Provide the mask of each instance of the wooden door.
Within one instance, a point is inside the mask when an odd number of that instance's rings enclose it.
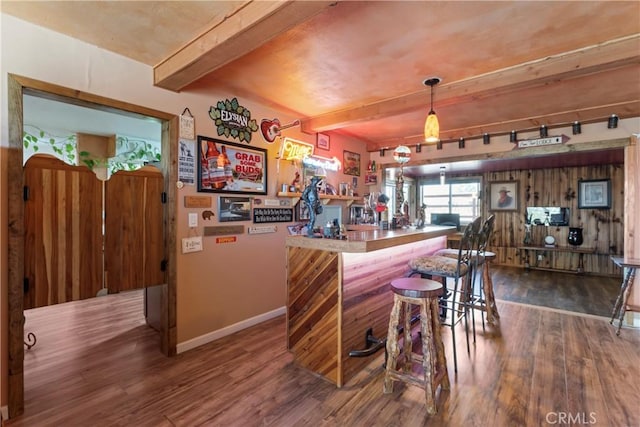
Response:
[[[24,213],[25,229],[24,267],[25,273],[24,310],[96,296],[102,285],[102,184],[87,167],[71,166],[57,159],[46,156],[34,156],[28,160],[24,170],[25,184],[25,209]]]
[[[105,274],[107,286],[110,293],[146,287],[165,283],[165,275],[161,267],[164,254],[163,215],[162,195],[164,184],[163,177],[160,171],[153,167],[147,167],[134,172],[120,171],[115,174],[106,182],[105,201]]]

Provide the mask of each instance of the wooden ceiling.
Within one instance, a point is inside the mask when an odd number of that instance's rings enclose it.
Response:
[[[245,104],[253,100],[299,117],[304,132],[339,132],[360,138],[370,150],[420,143],[429,103],[429,90],[422,83],[429,76],[440,76],[443,82],[434,89],[434,106],[440,121],[442,139],[473,138],[485,132],[494,133],[557,126],[575,121],[603,121],[613,113],[623,118],[640,116],[640,1],[527,1],[507,2],[477,1],[301,1],[285,2],[255,1],[175,2],[69,1],[35,2],[1,2],[3,12],[88,42],[152,66],[155,85],[174,91],[208,93],[219,90],[236,94]]]

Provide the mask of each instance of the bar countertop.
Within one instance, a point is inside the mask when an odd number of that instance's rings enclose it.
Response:
[[[422,229],[369,230],[361,231],[350,231],[346,232],[347,240],[324,238],[320,237],[316,238],[311,238],[303,235],[289,236],[286,237],[286,246],[339,252],[356,253],[365,253],[391,247],[420,241],[451,234],[457,232],[456,228],[452,226],[426,226]]]

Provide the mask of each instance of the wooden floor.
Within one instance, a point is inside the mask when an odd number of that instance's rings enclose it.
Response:
[[[341,390],[292,363],[292,357],[285,349],[285,320],[282,316],[169,359],[160,354],[157,334],[143,324],[141,292],[130,292],[28,311],[25,329],[36,333],[38,341],[25,357],[25,414],[6,423],[10,426],[435,426],[532,426],[555,425],[640,426],[640,413],[636,399],[640,394],[640,330],[624,328],[619,338],[607,320],[593,316],[575,315],[500,300],[501,327],[481,332],[469,355],[464,351],[464,334],[459,332],[459,375],[453,375],[450,330],[443,330],[452,388],[439,396],[437,416],[427,416],[421,389],[396,383],[393,394],[382,394],[383,351],[372,357],[370,365]]]
[[[492,277],[496,298],[503,300],[569,311],[579,313],[601,316],[610,318],[614,304],[620,289],[622,278],[603,277],[588,275],[579,275],[571,273],[561,273],[538,270],[527,270],[517,267],[492,266]]]

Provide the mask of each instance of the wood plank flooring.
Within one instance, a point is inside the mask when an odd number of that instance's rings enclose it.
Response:
[[[607,317],[611,316],[613,307],[620,288],[622,278],[604,277],[588,275],[579,275],[571,273],[561,273],[538,270],[525,270],[519,267],[491,266],[495,295],[497,299],[559,309],[573,312]]]
[[[464,333],[457,333],[459,374],[453,375],[450,330],[443,328],[452,389],[441,393],[438,400],[438,415],[426,415],[423,390],[396,383],[393,394],[383,395],[383,351],[372,357],[369,365],[341,389],[295,365],[285,347],[285,320],[282,316],[169,359],[160,354],[157,332],[145,326],[142,314],[142,295],[138,290],[124,293],[27,311],[25,330],[37,333],[38,344],[25,354],[25,414],[6,423],[10,426],[430,426],[530,426],[557,425],[640,426],[638,373],[640,368],[640,331],[624,327],[619,338],[606,319],[565,313],[498,300],[501,322],[498,328],[483,331],[477,318],[479,334],[469,356],[465,350]]]

